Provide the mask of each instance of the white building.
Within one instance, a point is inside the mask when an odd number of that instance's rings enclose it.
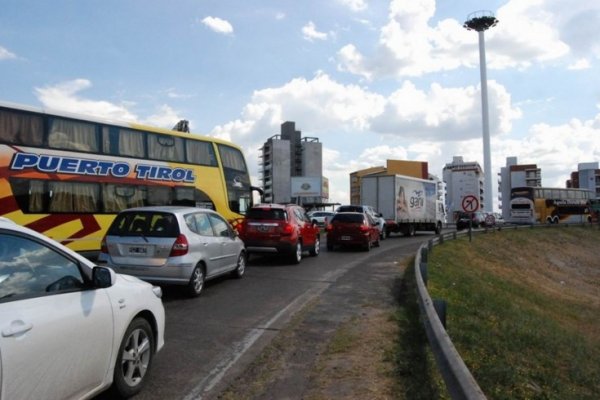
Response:
[[[499,175],[498,188],[498,197],[500,210],[504,219],[507,220],[510,218],[510,194],[512,188],[521,187],[542,187],[542,180],[541,169],[535,164],[518,164],[517,157],[506,157],[506,166],[501,168]]]
[[[598,162],[578,163],[578,170],[571,173],[571,179],[567,183],[567,187],[580,188],[589,190],[595,193],[595,198],[600,200],[600,171]]]
[[[465,196],[472,195],[479,199],[479,209],[483,210],[485,205],[484,184],[484,175],[481,166],[476,162],[464,162],[463,157],[459,156],[454,156],[452,162],[445,165],[443,169],[443,180],[446,190],[445,196],[446,210],[448,222],[454,222],[457,213],[463,211],[462,206],[462,200]]]

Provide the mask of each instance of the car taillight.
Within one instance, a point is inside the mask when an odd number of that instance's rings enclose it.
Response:
[[[102,241],[101,242],[101,247],[100,252],[106,254],[108,254],[108,250],[106,242],[106,237],[103,237]]]
[[[283,225],[281,229],[281,234],[284,235],[292,235],[293,231],[293,227],[291,224],[287,223]]]
[[[360,228],[360,232],[361,232],[365,233],[369,231],[370,229],[369,227],[365,225],[361,225]]]
[[[173,245],[169,256],[172,257],[180,256],[184,255],[188,253],[189,246],[188,241],[185,235],[181,234],[176,238],[176,239]]]

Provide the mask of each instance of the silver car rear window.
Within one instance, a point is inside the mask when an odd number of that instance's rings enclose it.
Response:
[[[169,213],[155,212],[129,212],[119,214],[113,222],[108,231],[108,235],[119,236],[135,236],[142,235],[148,237],[176,237],[180,233],[177,221],[174,215]]]

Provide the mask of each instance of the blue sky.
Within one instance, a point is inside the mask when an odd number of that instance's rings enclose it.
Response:
[[[267,138],[278,133],[281,122],[292,120],[305,136],[317,136],[324,145],[324,175],[330,179],[330,200],[345,203],[349,201],[349,172],[385,163],[388,158],[428,161],[430,172],[441,177],[443,166],[457,156],[483,164],[479,62],[477,34],[461,28],[469,13],[483,9],[492,10],[500,23],[486,33],[486,46],[494,192],[498,172],[509,156],[517,156],[520,163],[538,163],[545,186],[561,186],[580,162],[600,161],[600,1],[520,0],[501,1],[367,0],[287,1],[180,0],[173,2],[154,0],[55,1],[3,0],[0,16],[0,101],[143,123],[170,128],[180,119],[189,119],[193,132],[226,138],[244,147],[254,184],[258,184],[258,150]]]

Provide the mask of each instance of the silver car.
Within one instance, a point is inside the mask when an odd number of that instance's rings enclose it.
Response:
[[[245,272],[246,258],[244,244],[235,231],[221,215],[213,210],[190,207],[164,206],[162,207],[145,207],[133,208],[121,211],[111,225],[102,243],[99,261],[121,273],[133,275],[149,282],[180,285],[185,285],[189,294],[194,297],[200,294],[206,280],[228,273],[239,279]]]

